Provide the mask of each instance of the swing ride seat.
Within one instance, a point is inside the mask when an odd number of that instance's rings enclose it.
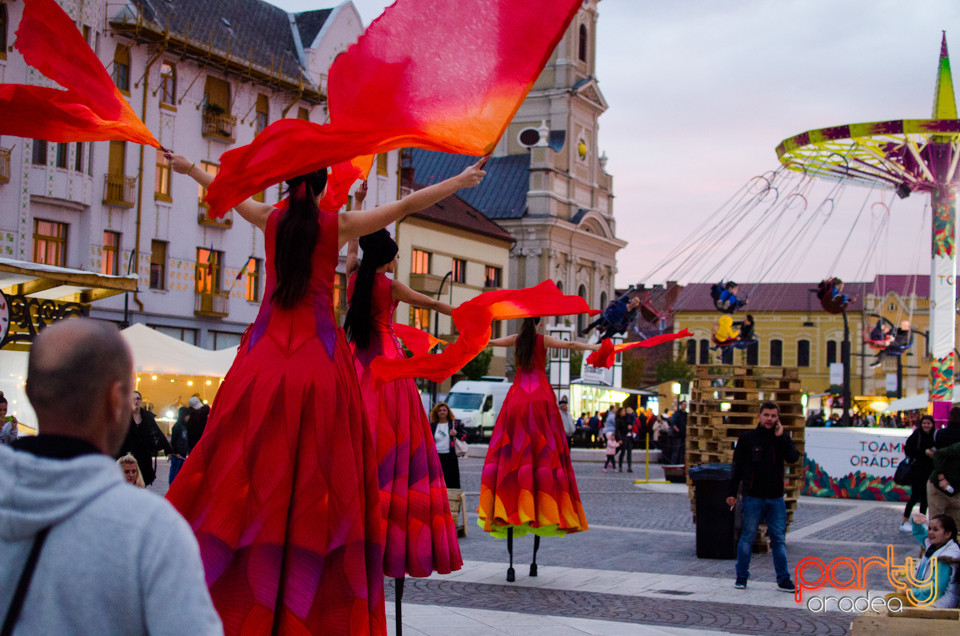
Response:
[[[734,341],[731,346],[735,348],[744,350],[748,348],[753,345],[758,343],[758,339],[754,338],[754,339],[748,341],[738,340]]]
[[[904,353],[912,347],[913,343],[913,335],[911,330],[910,340],[905,344],[900,345],[896,344],[892,344],[886,347],[886,353],[892,355],[896,355],[898,356]]]
[[[867,346],[875,351],[879,351],[887,349],[890,345],[890,341],[880,340],[876,340],[872,338],[869,330],[864,330],[863,337],[864,342]]]
[[[736,346],[736,344],[739,340],[736,338],[729,339],[722,341],[717,340],[716,336],[712,334],[711,340],[715,348],[720,349],[725,349],[732,346]]]

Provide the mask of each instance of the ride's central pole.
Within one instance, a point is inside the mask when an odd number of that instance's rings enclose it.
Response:
[[[931,292],[930,313],[930,345],[932,357],[930,384],[930,401],[935,402],[953,402],[955,360],[956,280],[957,271],[956,256],[956,185],[939,185],[931,192],[933,216],[932,243],[931,247],[932,259],[930,288]]]

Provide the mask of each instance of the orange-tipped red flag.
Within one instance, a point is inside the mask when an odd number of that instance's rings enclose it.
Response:
[[[54,0],[26,0],[15,44],[27,63],[66,89],[17,84],[0,84],[0,133],[27,138],[36,138],[56,142],[124,140],[160,148],[159,143],[133,111],[73,22]]]
[[[602,341],[600,349],[591,353],[587,359],[587,364],[596,368],[609,368],[613,366],[616,354],[630,349],[650,347],[694,335],[686,328],[675,334],[662,334],[640,341],[613,345],[612,341],[608,338]]]

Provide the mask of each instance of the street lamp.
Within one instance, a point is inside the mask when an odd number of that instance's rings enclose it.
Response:
[[[453,271],[451,270],[446,273],[440,283],[437,293],[437,300],[439,301],[442,294],[443,287],[447,280],[451,279],[450,289],[449,291],[450,303],[452,306],[452,281]],[[438,390],[438,383],[432,380],[431,385],[431,405],[437,404]],[[439,312],[435,311],[434,314],[434,329],[433,336],[438,337]]]

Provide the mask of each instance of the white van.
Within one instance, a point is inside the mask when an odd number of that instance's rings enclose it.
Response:
[[[511,385],[505,377],[484,376],[480,381],[460,381],[455,384],[448,395],[446,401],[454,415],[465,427],[470,439],[482,441],[492,430]]]

